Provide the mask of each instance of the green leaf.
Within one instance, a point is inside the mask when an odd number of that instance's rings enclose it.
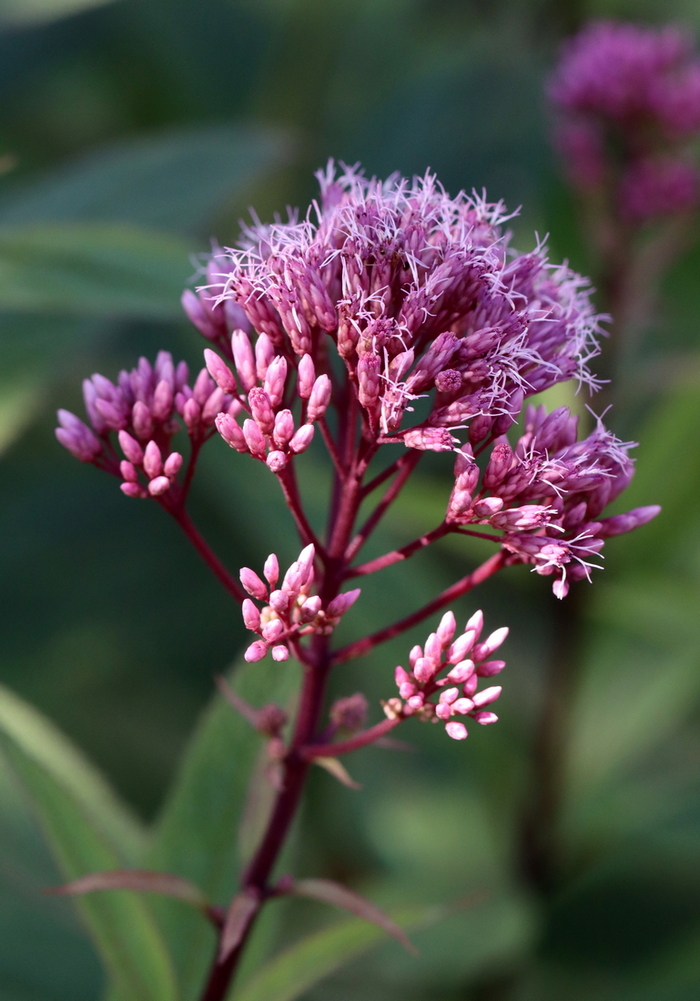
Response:
[[[88,317],[177,318],[181,315],[180,294],[193,270],[186,242],[174,236],[117,224],[92,223],[70,224],[54,223],[28,226],[0,226],[0,309],[38,313],[69,314]]]
[[[305,938],[277,956],[241,988],[233,992],[231,1001],[294,1001],[321,980],[352,959],[356,958],[386,937],[387,933],[377,926],[358,919],[337,924]],[[398,910],[391,913],[391,920],[408,929],[432,925],[450,913],[446,908],[422,906]]]
[[[278,131],[254,126],[228,124],[170,130],[113,144],[53,172],[23,189],[11,191],[0,200],[0,225],[10,225],[68,221],[127,223],[184,234],[202,231],[208,239],[211,220],[230,198],[289,157],[289,139]]]
[[[235,892],[241,862],[237,848],[238,831],[246,809],[250,779],[264,739],[217,693],[196,730],[171,793],[158,822],[147,864],[150,868],[173,873],[191,881],[201,889],[211,903],[228,906]],[[198,996],[215,944],[213,931],[200,916],[160,901],[153,902],[176,964],[181,992],[185,1001]],[[273,701],[285,706],[298,686],[298,671],[292,661],[281,665],[268,659],[254,664],[243,664],[229,676],[229,681],[242,698],[255,707]]]
[[[119,837],[125,837],[127,851],[132,850],[140,839],[131,820],[91,768],[60,734],[36,712],[7,690],[0,690],[0,745],[27,792],[64,875],[71,880],[97,870],[111,869],[124,864]],[[80,900],[78,907],[110,974],[124,997],[136,1001],[175,1001],[177,995],[171,962],[153,919],[144,901],[130,892],[116,892]]]

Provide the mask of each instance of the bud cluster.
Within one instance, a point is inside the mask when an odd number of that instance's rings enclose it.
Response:
[[[289,640],[313,633],[330,634],[343,616],[360,596],[360,588],[335,596],[324,609],[320,596],[310,594],[315,578],[314,566],[315,548],[311,544],[303,549],[297,560],[292,563],[278,588],[280,573],[279,563],[275,554],[271,554],[265,562],[263,572],[264,580],[251,569],[244,566],[240,572],[241,585],[250,596],[242,602],[242,614],[245,627],[260,636],[245,651],[245,661],[254,662],[263,659],[270,650],[274,660],[283,661],[289,658]],[[265,603],[261,610],[252,599]]]
[[[502,690],[500,686],[492,686],[477,692],[479,678],[493,677],[505,667],[505,661],[489,659],[505,640],[509,631],[506,626],[498,629],[479,643],[484,623],[482,611],[478,611],[469,619],[463,632],[455,640],[456,624],[454,614],[449,610],[442,618],[436,632],[430,634],[423,648],[416,644],[409,654],[410,671],[398,665],[394,671],[400,698],[392,698],[383,704],[385,713],[389,719],[414,715],[423,721],[444,722],[446,731],[451,738],[458,740],[466,739],[468,732],[464,724],[452,717],[467,716],[484,725],[496,722],[498,717],[486,708],[498,699]]]
[[[192,444],[197,446],[212,435],[215,416],[223,410],[230,414],[238,413],[240,405],[233,397],[217,387],[205,368],[200,371],[192,388],[188,384],[189,372],[185,361],[175,367],[170,352],[160,351],[153,366],[144,357],[132,372],[120,371],[116,384],[98,373],[83,381],[83,396],[92,429],[70,412],[61,409],[58,414],[60,427],[56,429],[57,439],[76,457],[122,477],[121,489],[129,497],[163,496],[175,481],[183,461],[181,453],[171,449],[171,439],[181,429],[180,416]],[[110,437],[112,432],[116,432],[124,459],[120,460]]]
[[[301,401],[303,423],[296,429],[292,411],[287,407],[289,363],[284,354],[279,353],[270,336],[263,332],[257,337],[254,349],[248,334],[239,328],[232,333],[231,350],[236,373],[212,350],[206,348],[204,354],[208,371],[222,392],[234,394],[240,405],[240,410],[250,413],[241,426],[231,413],[220,413],[216,418],[217,429],[226,442],[240,453],[247,453],[264,462],[275,473],[281,472],[292,455],[306,451],[314,437],[314,422],[323,417],[331,399],[331,380],[325,373],[317,376],[312,356],[307,353],[292,360],[296,366],[296,394]]]
[[[631,530],[654,517],[660,509],[656,506],[638,508],[624,515],[600,518],[603,509],[625,489],[633,476],[633,464],[627,453],[634,443],[622,443],[598,421],[597,429],[585,439],[577,441],[578,419],[564,406],[547,415],[545,408],[528,406],[524,416],[524,431],[513,449],[505,437],[496,440],[482,475],[467,444],[459,453],[455,467],[455,484],[448,504],[446,520],[457,525],[486,524],[502,532],[502,544],[511,555],[511,562],[531,563],[536,573],[555,576],[553,591],[560,599],[568,593],[569,581],[589,577],[592,561],[603,547],[605,538]]]
[[[594,191],[610,185],[613,204],[627,222],[639,224],[652,217],[673,214],[695,206],[698,195],[698,169],[686,144],[700,133],[700,60],[693,53],[689,37],[675,27],[659,29],[608,21],[592,22],[566,44],[550,85],[550,97],[558,112],[557,141],[573,184],[582,190]]]

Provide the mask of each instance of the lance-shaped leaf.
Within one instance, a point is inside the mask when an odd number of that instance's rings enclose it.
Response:
[[[114,798],[69,743],[35,712],[10,693],[0,690],[0,746],[25,789],[62,871],[71,880],[93,871],[117,868],[124,861],[119,852],[118,834],[123,832],[129,842],[129,822],[119,812]],[[130,1001],[175,1001],[177,994],[173,969],[167,950],[145,902],[133,894],[121,892],[79,899],[76,903],[104,963],[122,996]]]
[[[308,897],[343,908],[356,916],[376,925],[395,938],[412,954],[418,954],[416,949],[400,926],[383,911],[360,895],[336,882],[324,879],[306,879],[293,882],[289,892],[294,894]]]
[[[47,888],[46,892],[61,895],[80,895],[88,893],[123,889],[160,894],[176,898],[193,906],[210,916],[211,908],[203,893],[190,881],[170,874],[144,870],[133,870],[115,869],[86,875],[60,886]]]
[[[260,906],[260,894],[251,889],[242,892],[234,897],[227,913],[222,932],[219,955],[219,960],[223,962],[240,943],[253,917]]]
[[[337,757],[313,757],[313,763],[321,767],[344,785],[351,789],[358,790],[362,788],[360,784],[353,780],[344,765]]]
[[[382,940],[385,934],[384,929],[363,920],[353,919],[335,925],[305,938],[277,956],[233,994],[233,1001],[293,1001],[302,996],[320,981]],[[434,924],[452,912],[446,908],[422,906],[393,911],[389,919],[399,925],[415,929]]]

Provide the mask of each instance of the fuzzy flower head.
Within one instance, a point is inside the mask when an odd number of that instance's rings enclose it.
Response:
[[[308,446],[315,422],[321,419],[334,391],[327,347],[330,340],[342,360],[363,419],[364,436],[380,443],[396,442],[422,450],[449,451],[459,444],[452,431],[466,427],[473,443],[505,431],[517,416],[524,398],[570,378],[594,384],[587,364],[598,351],[599,318],[592,310],[589,285],[566,267],[549,264],[543,243],[524,255],[510,249],[504,205],[462,193],[450,198],[431,173],[409,180],[393,175],[385,181],[365,178],[359,169],[330,165],[318,175],[321,195],[301,221],[294,213],[287,221],[247,228],[240,248],[217,253],[218,274],[208,274],[209,286],[187,296],[186,310],[212,343],[220,343],[202,305],[205,295],[220,326],[235,309],[246,321],[233,335],[229,353],[234,369],[210,350],[206,365],[220,388],[233,393],[250,415],[243,424],[222,418],[218,429],[233,448],[248,452],[279,472],[294,452]],[[418,400],[423,420],[414,418]]]
[[[259,636],[247,649],[244,656],[247,662],[255,662],[264,658],[270,650],[274,660],[283,661],[289,658],[289,642],[313,633],[330,634],[343,616],[352,606],[360,595],[359,588],[338,595],[325,606],[319,596],[311,594],[315,578],[315,547],[309,544],[290,566],[281,581],[278,557],[272,553],[264,563],[263,578],[246,566],[240,570],[240,582],[250,597],[243,601],[242,614],[245,627]],[[264,604],[261,609],[256,602]]]
[[[413,715],[424,721],[443,722],[447,733],[452,739],[461,740],[469,736],[466,727],[459,717],[469,717],[483,726],[495,722],[499,718],[488,708],[501,694],[501,686],[493,686],[477,691],[480,679],[493,677],[505,667],[505,661],[490,659],[507,637],[509,630],[505,627],[496,630],[485,639],[480,640],[484,622],[483,613],[479,610],[468,621],[463,632],[455,638],[456,624],[454,614],[450,611],[444,614],[437,629],[428,638],[423,648],[417,645],[410,651],[408,671],[399,665],[395,670],[395,680],[399,690],[399,697],[390,699],[384,704],[384,712],[390,720]]]
[[[565,43],[560,61],[549,83],[549,96],[557,112],[556,140],[573,184],[583,190],[595,190],[609,184],[622,215],[629,223],[639,223],[655,216],[669,215],[693,208],[698,195],[698,171],[686,144],[700,133],[700,59],[695,55],[688,34],[672,26],[659,29],[609,21],[595,21]]]

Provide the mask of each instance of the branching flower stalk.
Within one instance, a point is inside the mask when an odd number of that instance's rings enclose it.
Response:
[[[268,740],[268,779],[277,791],[270,818],[234,899],[224,910],[209,904],[218,942],[202,1000],[224,998],[258,913],[270,897],[301,891],[347,908],[389,929],[390,919],[347,889],[323,880],[276,879],[275,866],[299,806],[310,766],[375,743],[408,718],[441,724],[452,739],[465,740],[468,720],[491,725],[501,687],[489,683],[506,665],[493,656],[508,635],[505,626],[483,637],[483,614],[475,611],[460,632],[449,605],[506,566],[523,563],[550,580],[559,599],[598,566],[605,539],[643,524],[658,512],[654,506],[604,518],[604,507],[621,493],[632,477],[631,443],[621,442],[598,421],[593,432],[579,441],[577,419],[564,407],[549,413],[524,401],[552,385],[569,380],[596,389],[589,365],[598,352],[599,323],[586,281],[565,266],[549,264],[543,243],[527,254],[511,249],[505,207],[473,195],[448,196],[430,173],[421,178],[366,179],[358,169],[331,165],[318,175],[321,196],[304,217],[245,229],[239,248],[217,251],[208,263],[206,285],[183,294],[184,311],[212,346],[191,389],[187,369],[164,352],[113,382],[97,374],[83,385],[91,428],[69,412],[59,411],[58,438],[76,457],[118,477],[127,497],[154,499],[174,518],[241,609],[245,626],[254,636],[245,652],[247,662],[298,660],[304,677],[290,736],[280,707],[252,707],[225,689],[229,702]],[[274,553],[234,578],[205,543],[187,514],[186,501],[199,450],[216,431],[243,460],[263,462],[277,481],[298,531],[302,551],[284,574]],[[413,556],[448,534],[477,535],[493,542],[494,553],[419,610],[339,649],[332,633],[344,615],[355,616],[362,578]],[[397,498],[426,450],[454,460],[454,484],[441,522],[398,549],[363,563],[362,549]],[[384,720],[365,728],[366,701],[360,693],[334,703],[324,724],[327,681],[332,669],[375,648],[441,611],[436,628],[393,674],[397,690],[383,701]],[[318,432],[334,469],[326,531],[321,537],[311,525],[298,488],[305,453]],[[170,447],[182,421],[189,440],[188,459]],[[362,523],[359,508],[371,497],[375,507]]]

